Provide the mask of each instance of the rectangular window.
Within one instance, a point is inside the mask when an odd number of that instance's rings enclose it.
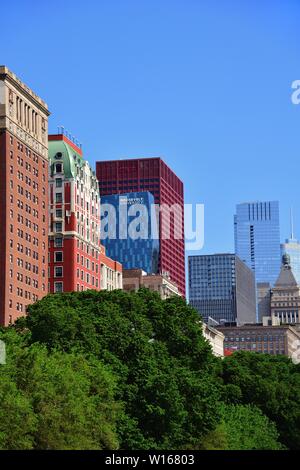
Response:
[[[62,186],[62,179],[61,178],[57,178],[56,181],[56,188],[61,188]]]
[[[57,238],[55,238],[54,241],[54,247],[62,247],[63,245],[63,238],[61,237]]]
[[[62,203],[62,193],[56,193],[56,203]]]
[[[54,268],[54,273],[56,278],[59,277],[63,277],[63,267],[61,266],[57,267]]]
[[[56,209],[56,218],[62,218],[63,216],[62,209]]]
[[[62,232],[62,223],[60,222],[56,222],[55,227],[55,231],[58,232]]]
[[[63,292],[63,283],[61,282],[55,282],[54,285],[54,289],[55,293],[59,293]]]
[[[56,251],[54,255],[55,257],[55,262],[62,262],[63,260],[63,252],[61,251]]]

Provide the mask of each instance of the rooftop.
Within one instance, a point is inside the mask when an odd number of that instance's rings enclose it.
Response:
[[[28,95],[32,99],[39,105],[44,108],[44,110],[49,116],[48,106],[45,101],[40,98],[37,94],[16,76],[13,72],[9,70],[7,66],[3,65],[0,65],[0,78],[3,79],[8,79],[8,81],[10,81],[18,88],[24,93]]]

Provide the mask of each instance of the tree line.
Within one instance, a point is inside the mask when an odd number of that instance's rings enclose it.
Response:
[[[287,357],[245,352],[237,352],[223,359],[215,357],[207,340],[203,336],[199,314],[179,296],[162,301],[157,293],[142,288],[139,292],[110,291],[89,291],[48,295],[28,308],[28,315],[18,320],[15,325],[0,330],[0,339],[6,343],[6,364],[0,365],[0,449],[151,449],[155,450],[188,449],[224,450],[263,449],[300,449],[300,367]]]

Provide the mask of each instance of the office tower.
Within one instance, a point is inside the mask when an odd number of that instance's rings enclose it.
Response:
[[[236,214],[234,218],[235,238],[235,254],[253,270],[257,284],[268,282],[273,286],[280,272],[280,237],[279,214],[279,203],[276,201],[267,202],[254,202],[238,204],[236,207]]]
[[[0,66],[0,218],[1,222],[0,237],[0,325],[8,325],[26,313],[26,306],[36,301],[47,293],[48,211],[48,196],[47,192],[48,170],[48,152],[47,131],[49,111],[45,102],[40,98],[26,85],[4,66]]]
[[[235,322],[239,324],[250,323],[255,323],[256,317],[255,279],[251,270],[234,254],[215,254],[211,255],[203,255],[189,256],[188,260],[189,272],[189,300],[191,305],[196,308],[206,323],[211,318],[219,323],[230,322]]]
[[[300,324],[300,287],[298,284],[291,268],[289,255],[285,254],[282,258],[282,264],[279,276],[274,286],[271,291],[271,316],[273,321],[275,317],[279,320],[281,324]]]
[[[68,137],[63,134],[49,135],[49,159],[50,163],[49,178],[49,214],[50,218],[49,233],[49,292],[53,293],[105,288],[110,289],[122,287],[122,266],[106,256],[104,247],[100,243],[100,200],[98,184],[95,174],[87,161],[83,159],[82,150]]]
[[[148,191],[152,193],[156,204],[159,204],[160,209],[164,211],[164,216],[160,211],[159,224],[159,246],[160,244],[158,269],[159,273],[169,273],[171,280],[176,283],[181,294],[185,296],[185,263],[184,240],[184,204],[183,183],[167,165],[159,158],[142,158],[138,159],[132,159],[109,161],[98,161],[96,164],[96,174],[99,181],[100,195],[123,194],[121,193]],[[170,209],[170,237],[165,228],[168,221],[168,212]]]
[[[108,195],[101,196],[102,213],[107,213],[103,210],[107,206],[109,210],[108,215],[112,209],[113,211],[110,217],[102,217],[105,222],[105,226],[102,231],[101,238],[101,243],[105,246],[107,255],[113,259],[119,261],[122,265],[124,269],[141,269],[147,273],[158,273],[158,267],[159,246],[158,233],[158,225],[156,217],[153,217],[154,198],[153,194],[149,192],[139,192]],[[156,234],[156,239],[151,235]]]
[[[300,284],[300,242],[295,238],[294,233],[293,215],[291,209],[291,233],[290,238],[286,239],[285,242],[281,244],[281,253],[282,257],[285,254],[289,255],[290,263],[291,268],[298,284]]]

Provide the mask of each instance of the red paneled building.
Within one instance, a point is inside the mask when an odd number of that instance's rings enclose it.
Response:
[[[100,243],[100,201],[98,183],[95,173],[83,158],[81,149],[64,134],[49,135],[49,158],[50,162],[49,189],[49,292],[53,293],[74,291],[109,289],[122,288],[122,265],[106,257],[104,248]]]
[[[170,236],[164,236],[164,226],[162,218],[162,211],[160,214],[160,226],[159,231],[160,245],[159,268],[160,273],[169,273],[171,278],[177,285],[181,294],[185,296],[185,258],[184,235],[184,192],[183,183],[161,158],[140,158],[138,159],[132,159],[109,161],[98,161],[96,164],[96,175],[99,182],[100,195],[105,195],[126,193],[130,192],[147,191],[153,193],[156,204],[165,205],[169,207],[176,206],[176,211],[171,212],[170,223]],[[178,237],[178,227],[180,232]]]

